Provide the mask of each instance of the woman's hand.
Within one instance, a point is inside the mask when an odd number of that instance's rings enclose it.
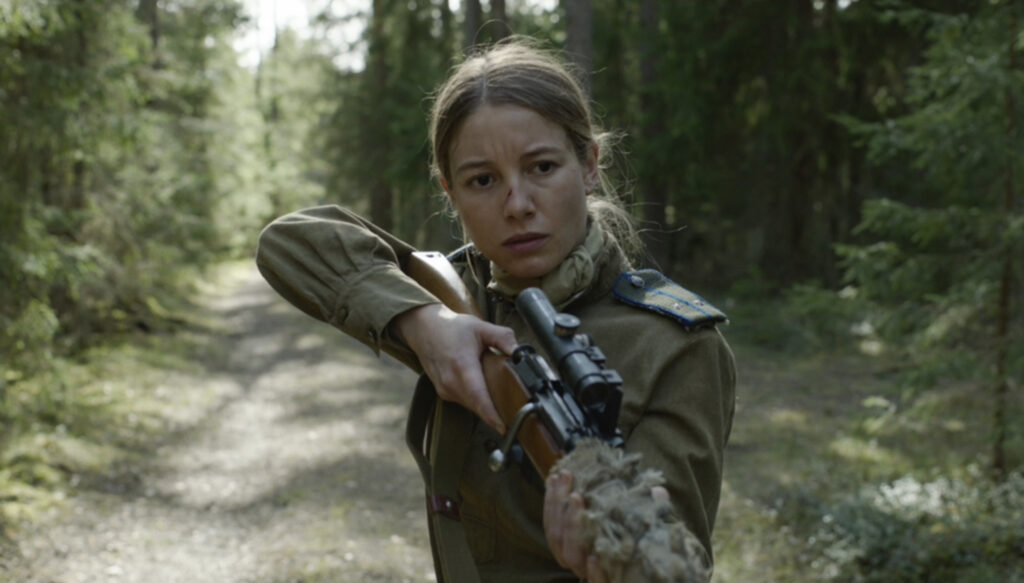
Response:
[[[543,516],[545,534],[549,547],[558,563],[589,583],[607,583],[608,579],[596,555],[588,555],[583,545],[582,527],[585,504],[581,494],[572,490],[573,476],[563,471],[553,473],[547,478]],[[669,501],[669,495],[664,487],[658,486],[651,489],[651,496],[656,500]]]
[[[545,534],[549,546],[558,564],[572,571],[575,575],[592,583],[606,583],[607,580],[596,556],[587,554],[582,542],[582,525],[584,502],[580,494],[572,491],[573,478],[571,474],[564,472],[557,472],[549,475],[546,484],[543,518]]]
[[[473,412],[493,428],[503,434],[506,430],[488,393],[481,365],[481,355],[488,349],[493,348],[505,354],[511,354],[516,346],[515,334],[511,329],[489,323],[472,316],[458,314],[441,304],[428,304],[402,313],[391,322],[392,330],[417,356],[441,399],[458,403]]]

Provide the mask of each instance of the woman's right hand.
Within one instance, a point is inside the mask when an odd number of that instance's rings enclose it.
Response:
[[[489,323],[473,316],[458,314],[441,304],[428,304],[405,312],[395,317],[391,324],[392,330],[417,355],[424,370],[433,383],[438,394],[442,399],[460,404],[471,411],[500,433],[504,434],[505,428],[488,393],[481,364],[481,356],[487,350],[493,348],[505,354],[511,354],[517,345],[514,332],[509,328]]]

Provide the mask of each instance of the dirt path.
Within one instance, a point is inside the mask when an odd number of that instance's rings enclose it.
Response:
[[[106,581],[152,583],[370,581],[434,581],[423,514],[420,480],[401,438],[406,405],[415,377],[392,360],[382,367],[369,350],[294,310],[275,295],[253,269],[245,268],[209,297],[209,305],[228,330],[228,350],[213,351],[202,375],[170,375],[161,388],[183,396],[178,417],[186,420],[182,429],[157,446],[150,457],[122,470],[117,478],[84,488],[46,523],[19,535],[19,564],[0,573],[0,580],[62,583]]]
[[[405,413],[415,375],[391,359],[377,360],[367,348],[298,312],[270,290],[249,264],[233,270],[209,291],[204,302],[221,331],[196,339],[204,348],[194,372],[168,372],[147,390],[165,397],[158,411],[176,427],[143,455],[99,476],[83,476],[74,496],[39,525],[18,528],[15,550],[0,536],[0,583],[173,582],[210,583],[422,582],[434,580],[424,517],[420,479],[402,439]],[[849,460],[832,460],[827,448],[879,382],[858,360],[777,361],[776,357],[736,346],[740,369],[737,415],[727,457],[726,477],[716,533],[716,582],[793,580],[789,574],[770,576],[763,567],[789,551],[764,501],[799,484],[825,484]]]

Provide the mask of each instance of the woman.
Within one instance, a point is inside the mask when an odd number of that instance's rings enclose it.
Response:
[[[543,485],[529,469],[493,473],[486,461],[504,429],[485,387],[479,356],[490,348],[509,354],[518,343],[534,340],[513,306],[516,293],[532,285],[545,291],[557,309],[577,315],[625,381],[620,424],[628,451],[642,452],[646,465],[663,470],[672,504],[711,558],[710,539],[720,494],[723,456],[734,409],[734,367],[732,354],[710,318],[690,319],[670,306],[647,300],[686,291],[650,273],[619,278],[631,268],[622,247],[636,239],[623,212],[606,201],[600,161],[602,137],[594,128],[587,102],[576,81],[559,61],[519,40],[502,44],[473,56],[457,67],[436,95],[431,123],[434,170],[471,243],[450,257],[487,317],[486,321],[452,312],[403,273],[401,267],[413,248],[355,215],[333,206],[308,209],[276,219],[261,235],[257,262],[267,281],[295,306],[425,373],[441,399],[425,432],[410,437],[417,451],[426,440],[431,472],[427,477],[433,545],[440,578],[460,583],[473,570],[484,581],[603,581],[600,563],[580,546],[578,528],[582,499],[571,491],[572,477],[554,472]]]

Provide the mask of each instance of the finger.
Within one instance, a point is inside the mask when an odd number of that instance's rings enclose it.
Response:
[[[501,434],[506,433],[506,428],[490,397],[479,360],[459,368],[462,372],[462,380],[466,388],[468,401],[467,406],[489,425]]]
[[[503,326],[490,325],[480,328],[479,335],[480,340],[484,346],[495,348],[507,355],[511,355],[514,351],[517,345],[516,337],[513,330]]]
[[[562,472],[556,472],[549,476],[546,485],[543,514],[543,523],[547,542],[558,563],[562,566],[566,566],[563,561],[561,552],[564,533],[564,526],[562,517],[564,513],[565,503],[571,484],[571,477]]]
[[[447,363],[428,361],[423,363],[426,373],[433,383],[441,399],[459,404],[472,412],[501,434],[505,432],[505,428],[487,392],[480,361],[471,356]]]
[[[600,559],[595,555],[591,555],[587,557],[586,570],[586,579],[587,583],[608,583],[608,579],[600,565]]]
[[[573,570],[575,574],[581,577],[585,575],[586,567],[586,554],[583,548],[581,538],[582,520],[584,505],[583,498],[579,493],[573,492],[569,497],[567,507],[563,516],[563,521],[566,525],[562,539],[562,555],[567,567]]]

